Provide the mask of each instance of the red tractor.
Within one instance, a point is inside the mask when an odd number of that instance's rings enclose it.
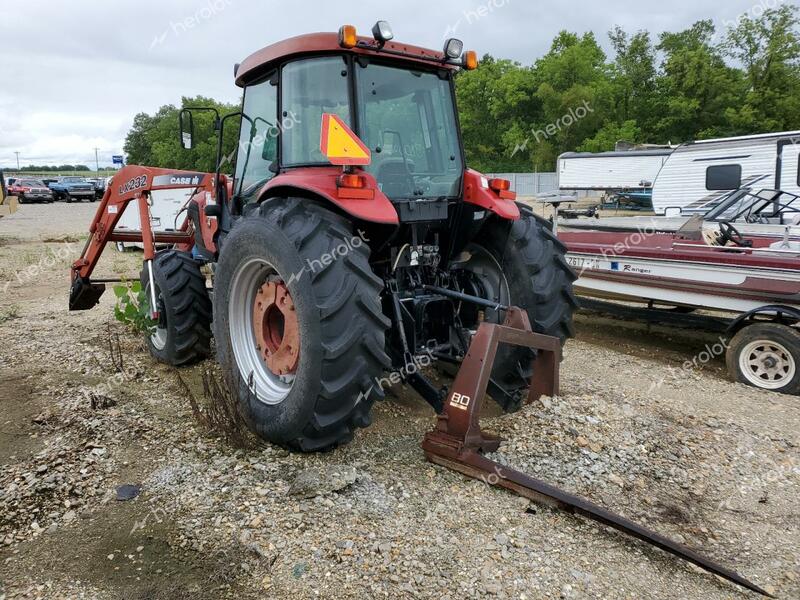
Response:
[[[393,42],[388,24],[378,23],[371,38],[357,36],[354,28],[296,37],[261,49],[235,68],[236,84],[244,88],[242,112],[215,119],[220,130],[230,117],[242,119],[233,177],[128,166],[113,179],[91,229],[94,235],[74,269],[70,309],[85,309],[95,305],[103,284],[89,280],[98,257],[107,241],[145,241],[146,265],[142,280],[160,320],[148,343],[155,358],[177,366],[210,355],[212,331],[222,369],[236,375],[238,393],[253,431],[270,441],[303,451],[324,450],[350,440],[355,429],[369,425],[371,407],[391,381],[386,372],[409,383],[439,411],[446,395],[420,372],[419,362],[460,363],[480,322],[503,322],[505,306],[524,307],[534,331],[566,339],[571,333],[574,277],[549,224],[518,203],[506,180],[487,178],[466,167],[455,102],[454,77],[459,70],[477,67],[476,55],[451,38],[440,52]],[[176,247],[151,254],[147,230],[135,239],[113,229],[126,202],[140,197],[143,223],[148,223],[146,199],[152,190],[187,186],[199,188],[186,210],[188,218],[182,233],[154,236]],[[532,375],[530,349],[503,350],[489,382],[489,392],[507,411],[519,408]],[[194,108],[181,112],[182,144],[192,147]],[[214,263],[213,300],[205,287],[201,264]]]
[[[357,36],[354,27],[297,37],[266,47],[235,67],[236,84],[245,89],[241,112],[216,118],[218,166],[215,174],[127,166],[116,175],[104,194],[81,257],[72,265],[71,311],[94,307],[109,281],[90,278],[107,242],[142,242],[145,262],[141,278],[156,325],[146,339],[154,358],[178,366],[209,356],[214,335],[218,359],[252,429],[263,438],[298,451],[327,450],[350,440],[357,428],[369,425],[371,407],[394,382],[406,381],[439,412],[437,428],[426,436],[422,446],[430,461],[612,526],[761,594],[766,592],[737,574],[660,535],[589,502],[488,459],[484,453],[498,449],[499,439],[481,431],[477,420],[485,391],[508,412],[543,393],[556,394],[561,346],[570,335],[576,302],[564,247],[552,233],[550,224],[516,201],[505,179],[490,179],[466,167],[455,102],[454,77],[459,70],[477,68],[475,52],[464,52],[460,40],[449,39],[441,52],[393,42],[389,25],[378,21],[369,38]],[[180,231],[153,232],[150,223],[151,192],[179,188],[193,189]],[[224,125],[232,117],[241,121],[233,178],[220,174]],[[461,365],[450,390],[437,388],[419,368],[432,363]],[[143,231],[114,231],[122,212],[135,200]],[[193,147],[193,113],[206,107],[181,111],[181,144]],[[212,265],[213,293],[200,267]]]

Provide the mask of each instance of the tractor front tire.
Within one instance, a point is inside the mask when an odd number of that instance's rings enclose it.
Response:
[[[563,346],[567,339],[574,336],[572,317],[578,305],[573,289],[573,281],[577,278],[565,260],[566,246],[552,233],[552,224],[535,214],[527,206],[519,205],[521,217],[510,224],[499,220],[490,221],[476,241],[493,259],[483,263],[484,277],[505,282],[506,291],[497,299],[526,310],[533,331],[558,338]],[[507,397],[492,397],[507,412],[513,412],[522,406],[522,392],[537,374],[531,367],[533,357],[532,350],[504,345],[500,345],[491,378],[506,389],[516,391],[514,402]],[[501,316],[494,311],[487,311],[487,318],[498,322]]]
[[[158,252],[153,260],[153,275],[160,318],[155,330],[145,338],[150,354],[159,361],[174,366],[180,366],[199,361],[210,355],[212,307],[204,276],[197,261],[187,253],[171,249]],[[148,270],[145,265],[141,273],[141,284],[149,303],[151,296]]]
[[[295,451],[326,451],[351,440],[356,429],[370,425],[372,404],[384,395],[378,379],[391,362],[385,352],[385,332],[390,323],[381,310],[382,281],[370,270],[368,245],[354,236],[351,222],[307,199],[270,199],[238,221],[223,242],[215,282],[214,329],[219,361],[238,397],[242,412],[251,429],[264,439]]]

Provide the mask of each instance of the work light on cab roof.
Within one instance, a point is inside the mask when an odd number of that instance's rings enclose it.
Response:
[[[395,38],[389,22],[381,20],[373,26],[372,33],[375,43],[360,41],[358,37],[356,27],[348,24],[341,26],[338,33],[340,46],[349,49],[360,47],[380,50],[384,48],[387,42]],[[443,62],[460,66],[467,70],[474,70],[478,66],[477,54],[474,50],[463,51],[463,42],[456,38],[448,38],[445,43],[443,50]]]

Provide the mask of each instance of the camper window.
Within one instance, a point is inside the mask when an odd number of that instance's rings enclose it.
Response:
[[[741,181],[742,169],[741,165],[720,165],[708,167],[706,173],[706,189],[710,191],[719,190],[733,190],[741,187]]]

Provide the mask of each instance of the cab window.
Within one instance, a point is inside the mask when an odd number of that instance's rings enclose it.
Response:
[[[245,89],[241,124],[236,163],[236,174],[237,196],[243,199],[245,203],[252,201],[259,190],[274,174],[271,168],[277,159],[277,146],[281,129],[277,105],[277,86],[268,78]]]
[[[282,117],[286,122],[282,135],[282,166],[291,166],[313,164],[325,164],[329,162],[320,150],[321,119],[323,113],[333,113],[342,118],[344,122],[351,126],[348,86],[348,69],[344,57],[338,56],[295,61],[287,64],[283,67],[281,78],[282,96]]]

